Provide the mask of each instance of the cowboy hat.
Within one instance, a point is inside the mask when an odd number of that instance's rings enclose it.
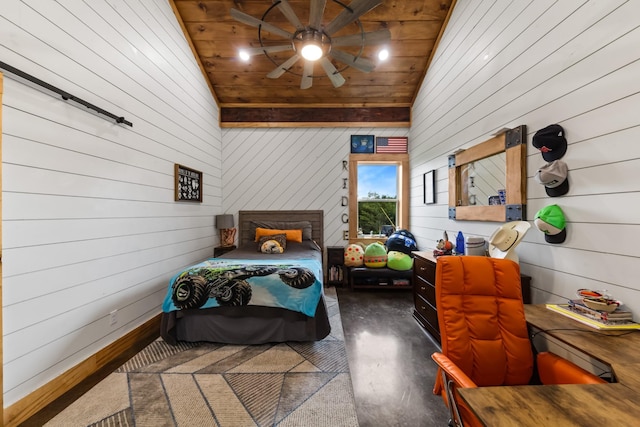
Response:
[[[527,221],[513,221],[503,225],[492,234],[489,244],[489,256],[495,258],[501,258],[510,259],[518,263],[518,257],[515,248],[522,239],[531,226]]]

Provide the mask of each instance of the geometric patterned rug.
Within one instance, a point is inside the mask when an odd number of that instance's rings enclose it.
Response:
[[[173,347],[159,338],[47,423],[46,427],[127,426],[199,426],[234,427],[254,426],[357,427],[358,423],[337,298],[334,288],[326,288],[325,293],[332,331],[325,340],[314,342],[292,342],[245,346],[210,343],[181,343]]]

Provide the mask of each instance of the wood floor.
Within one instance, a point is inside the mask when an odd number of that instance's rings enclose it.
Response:
[[[449,418],[448,411],[441,398],[432,394],[436,373],[435,364],[429,356],[435,351],[439,351],[439,347],[418,325],[412,316],[413,299],[411,291],[387,289],[353,291],[338,287],[337,292],[354,392],[359,423],[361,427],[393,427],[398,426],[417,427],[446,426]]]
[[[430,358],[431,353],[440,349],[412,318],[412,292],[404,290],[353,290],[338,288],[337,292],[354,391],[360,427],[394,427],[399,426],[416,427],[447,426],[448,413],[442,400],[431,393],[436,373],[435,365]],[[96,375],[52,404],[21,426],[41,426],[140,350],[132,349],[131,354],[124,355],[110,365],[111,369]]]

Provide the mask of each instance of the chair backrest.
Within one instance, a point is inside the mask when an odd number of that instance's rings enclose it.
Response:
[[[445,256],[438,258],[436,266],[436,301],[442,348],[442,352],[459,367],[479,386],[529,384],[533,371],[533,355],[525,318],[521,290],[519,265],[515,261],[478,256]]]

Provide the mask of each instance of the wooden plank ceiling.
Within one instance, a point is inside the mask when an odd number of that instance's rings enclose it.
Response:
[[[270,54],[275,63],[264,54],[255,55],[246,63],[237,56],[241,48],[260,47],[259,33],[258,29],[234,20],[229,11],[233,8],[293,33],[295,29],[276,7],[263,17],[272,4],[270,0],[171,0],[176,14],[209,82],[220,109],[220,125],[225,127],[322,126],[410,126],[410,108],[424,77],[433,50],[445,25],[455,0],[386,0],[359,18],[365,32],[388,29],[392,40],[384,46],[390,50],[390,58],[380,62],[376,56],[382,45],[365,46],[360,56],[375,62],[375,70],[366,73],[332,59],[332,63],[347,81],[340,87],[335,89],[319,64],[314,65],[312,88],[300,89],[303,61],[299,61],[277,79],[268,78],[267,74],[295,53],[291,51]],[[289,0],[291,7],[304,25],[308,25],[310,0]],[[327,0],[321,25],[326,25],[344,9],[336,0]],[[262,30],[260,34],[263,46],[289,44],[286,39]],[[361,34],[357,23],[351,23],[332,36]],[[361,47],[339,48],[356,56]]]

